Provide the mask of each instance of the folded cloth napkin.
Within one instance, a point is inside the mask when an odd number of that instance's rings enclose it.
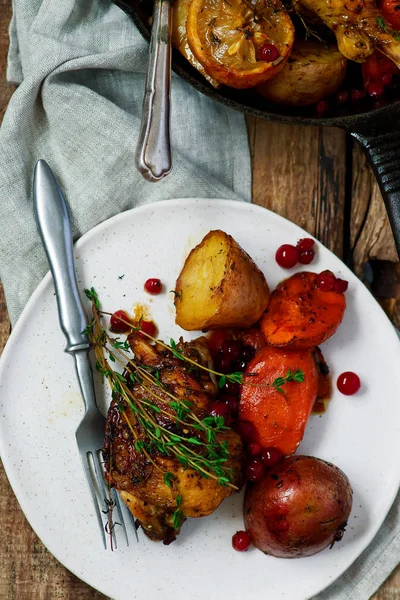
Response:
[[[243,117],[197,93],[178,78],[174,78],[172,98],[172,140],[174,155],[173,173],[161,183],[149,184],[134,169],[133,155],[139,129],[148,47],[127,17],[107,0],[13,0],[13,18],[10,30],[11,42],[8,65],[8,80],[21,84],[12,98],[0,132],[0,175],[1,207],[0,232],[0,276],[4,284],[11,321],[15,322],[30,295],[48,269],[33,217],[31,191],[33,169],[38,158],[45,158],[54,170],[64,188],[71,209],[74,238],[78,237],[98,223],[119,212],[144,203],[175,197],[216,197],[250,200],[251,192],[250,163],[246,131]],[[400,498],[398,498],[373,543],[336,583],[317,596],[316,600],[368,600],[400,560]]]

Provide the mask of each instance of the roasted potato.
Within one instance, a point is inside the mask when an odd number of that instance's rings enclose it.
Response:
[[[248,487],[245,495],[244,510],[245,526],[253,544],[264,553],[283,558],[292,558],[310,556],[341,540],[352,508],[352,489],[347,476],[335,465],[312,456],[292,456],[282,460],[274,467],[268,471],[266,477],[259,483]]]
[[[175,290],[176,324],[187,330],[201,330],[220,329],[230,327],[249,327],[258,321],[267,307],[269,298],[269,287],[263,274],[250,257],[231,236],[220,230],[215,230],[208,233],[199,245],[191,251],[177,280]]]
[[[282,71],[274,78],[258,86],[256,91],[272,102],[287,105],[299,106],[310,105],[316,103],[323,98],[332,94],[339,88],[345,76],[347,59],[333,46],[326,47],[317,41],[300,42],[295,43],[291,55]]]

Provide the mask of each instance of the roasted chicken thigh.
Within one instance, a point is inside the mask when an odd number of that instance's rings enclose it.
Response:
[[[135,365],[140,365],[142,376],[129,377],[134,371],[128,362],[125,378],[129,382],[132,401],[123,394],[114,395],[107,417],[105,441],[103,452],[108,483],[117,489],[126,504],[149,538],[169,543],[174,540],[184,520],[188,517],[201,517],[211,514],[227,496],[240,487],[243,452],[240,437],[231,429],[220,427],[212,434],[213,448],[210,452],[206,432],[199,425],[209,418],[209,406],[216,392],[215,385],[206,371],[202,371],[191,363],[181,360],[173,352],[158,344],[152,345],[133,332],[128,338],[135,360]],[[177,350],[198,364],[208,363],[209,357],[205,337],[187,344],[181,343],[176,346]],[[154,436],[149,438],[149,431],[136,406],[149,406],[156,407],[152,411],[152,432],[160,431],[160,441],[172,438],[173,452],[170,445],[164,443],[164,452]],[[223,449],[226,457],[214,471],[207,473],[201,458],[218,461],[218,457],[213,455],[218,448]],[[229,474],[229,483],[217,476],[221,472]],[[190,406],[190,414],[180,412],[179,406]]]

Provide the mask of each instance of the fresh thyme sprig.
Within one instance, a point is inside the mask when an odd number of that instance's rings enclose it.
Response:
[[[382,16],[377,16],[376,19],[376,21],[378,25],[382,31],[387,32],[387,27],[385,22],[384,21]]]
[[[300,383],[304,382],[304,372],[300,370],[296,370],[293,372],[289,369],[284,377],[279,377],[275,379],[272,385],[280,394],[285,395],[285,393],[281,386],[289,382],[296,382]]]
[[[163,385],[158,371],[148,366],[140,365],[135,359],[126,355],[125,351],[129,351],[129,343],[110,336],[101,325],[100,303],[96,291],[92,288],[84,291],[92,303],[93,321],[89,334],[95,353],[97,370],[109,381],[113,397],[121,399],[118,406],[133,435],[135,449],[144,454],[154,467],[163,472],[164,481],[172,490],[174,478],[173,474],[163,471],[153,458],[155,452],[168,456],[174,456],[184,468],[192,468],[206,478],[213,478],[221,485],[225,485],[237,489],[233,483],[235,472],[225,464],[230,456],[227,442],[219,438],[218,434],[227,430],[223,417],[211,416],[201,419],[192,411],[192,402],[179,398]],[[172,432],[156,420],[159,413],[163,413],[176,423],[176,431]],[[113,362],[120,362],[125,368],[124,375],[112,369],[106,357]],[[140,387],[144,396],[132,392],[133,384]],[[175,518],[176,524],[181,518],[179,506]],[[174,351],[180,354],[175,345]],[[132,326],[132,330],[139,329]],[[172,353],[172,348],[167,347]]]

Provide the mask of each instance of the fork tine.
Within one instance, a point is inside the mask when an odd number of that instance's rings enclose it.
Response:
[[[115,505],[117,509],[119,520],[121,523],[125,536],[127,545],[129,546],[129,541],[128,534],[123,514],[120,497],[116,490],[114,489],[112,490],[112,494],[114,501]]]
[[[119,521],[123,529],[127,545],[129,546],[129,538],[124,516],[124,512],[123,507],[125,507],[124,503],[122,502],[120,497],[117,491],[113,487],[111,490],[111,495],[114,502],[114,506],[116,507],[118,515]],[[103,475],[104,479],[105,473],[104,462],[102,452],[100,449],[98,452],[98,458]],[[136,527],[135,532],[136,534]]]
[[[94,471],[98,488],[99,496],[104,504],[104,508],[106,505],[109,511],[111,506],[107,506],[107,502],[109,494],[109,489],[105,482],[102,466],[99,457],[101,451],[99,448],[96,452],[90,453],[92,458]],[[114,547],[117,548],[117,541],[115,533],[115,528],[113,527],[113,523],[109,521],[109,529],[111,523],[111,530],[109,530],[110,535],[111,534]]]
[[[105,533],[103,520],[96,493],[94,485],[92,472],[90,466],[88,455],[90,453],[87,453],[86,459],[82,457],[82,463],[87,482],[89,487],[92,498],[93,504],[95,508],[104,547],[104,549],[107,549],[106,537]]]
[[[139,528],[137,528],[135,519],[132,513],[127,509],[129,513],[129,515],[133,528],[133,529],[135,533],[136,540],[137,544],[139,542],[139,538],[137,530]]]

